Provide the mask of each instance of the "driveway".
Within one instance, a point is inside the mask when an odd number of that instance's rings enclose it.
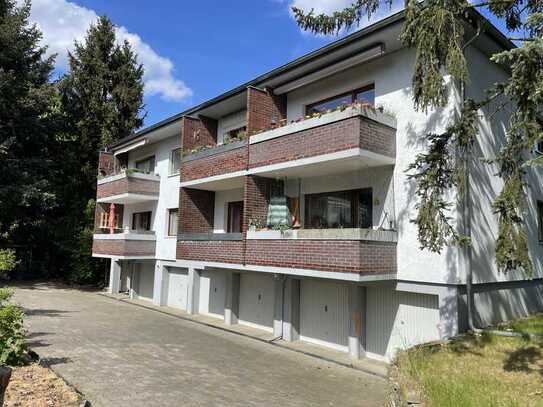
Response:
[[[43,359],[48,359],[54,370],[83,393],[96,406],[343,406],[383,406],[386,382],[359,371],[336,365],[240,336],[111,299],[95,293],[38,284],[16,288],[15,300],[25,308],[30,344]]]

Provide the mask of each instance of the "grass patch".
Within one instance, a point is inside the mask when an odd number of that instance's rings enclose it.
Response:
[[[538,314],[530,317],[507,322],[500,324],[499,328],[511,330],[522,333],[541,335],[543,336],[543,314]]]
[[[487,335],[466,335],[444,345],[426,346],[414,348],[400,354],[396,360],[397,378],[404,394],[415,392],[420,394],[426,405],[443,407],[456,406],[476,407],[497,406],[543,406],[543,339],[530,340],[525,338],[510,338]],[[543,334],[543,314],[534,318],[519,321],[514,329],[523,332]]]

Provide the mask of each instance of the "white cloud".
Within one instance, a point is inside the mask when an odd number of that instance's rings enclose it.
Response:
[[[67,51],[73,49],[74,40],[82,41],[90,24],[95,22],[98,17],[95,11],[65,0],[33,0],[30,19],[38,25],[43,34],[43,43],[47,45],[50,53],[58,53],[56,62],[58,69],[66,70],[68,62]],[[138,61],[143,64],[145,70],[144,77],[146,96],[158,95],[163,99],[169,101],[178,101],[191,96],[193,92],[185,83],[174,76],[174,65],[171,60],[158,54],[146,43],[137,34],[131,33],[124,27],[120,25],[117,29],[117,38],[121,41],[127,40],[138,55]]]

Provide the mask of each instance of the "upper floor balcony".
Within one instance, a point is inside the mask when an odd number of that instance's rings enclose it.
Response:
[[[114,232],[116,233],[105,233],[102,231],[93,235],[93,242],[92,253],[94,257],[110,257],[130,259],[154,259],[156,251],[156,237],[154,232],[135,231],[121,229]]]
[[[342,106],[332,111],[314,114],[301,120],[250,136],[248,173],[264,176],[297,177],[335,174],[365,168],[391,165],[395,164],[396,148],[396,124],[394,118],[368,105],[355,103],[349,106]]]
[[[109,175],[98,179],[97,184],[97,203],[104,203],[127,204],[158,200],[160,185],[160,176],[154,174],[144,173],[134,169],[127,169],[115,174]]]

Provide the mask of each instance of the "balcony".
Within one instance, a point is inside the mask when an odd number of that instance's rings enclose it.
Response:
[[[391,165],[395,164],[396,126],[394,118],[370,107],[362,105],[354,105],[286,125],[251,136],[249,142],[249,173],[264,176],[294,177],[327,175],[371,167]]]
[[[211,262],[241,264],[243,263],[243,235],[240,233],[182,233],[178,235],[176,258],[182,260],[202,261]]]
[[[396,253],[397,235],[396,231],[367,229],[346,228],[344,229],[332,229],[264,230],[259,231],[251,230],[247,232],[245,263],[249,265],[301,269],[309,269],[328,272],[345,272],[363,275],[372,275],[378,278],[384,275],[392,275],[397,272],[396,261]]]
[[[247,140],[241,140],[209,148],[205,150],[186,156],[182,159],[181,170],[181,187],[199,188],[211,190],[229,189],[239,187],[244,184],[242,180],[247,168]]]
[[[93,235],[93,244],[92,253],[93,257],[110,257],[129,259],[154,259],[156,250],[156,237],[154,232],[129,232],[125,230],[120,230],[119,233],[97,233]]]
[[[160,185],[160,175],[141,173],[134,170],[125,170],[120,173],[108,176],[97,181],[97,203],[104,203],[128,204],[158,200]]]

